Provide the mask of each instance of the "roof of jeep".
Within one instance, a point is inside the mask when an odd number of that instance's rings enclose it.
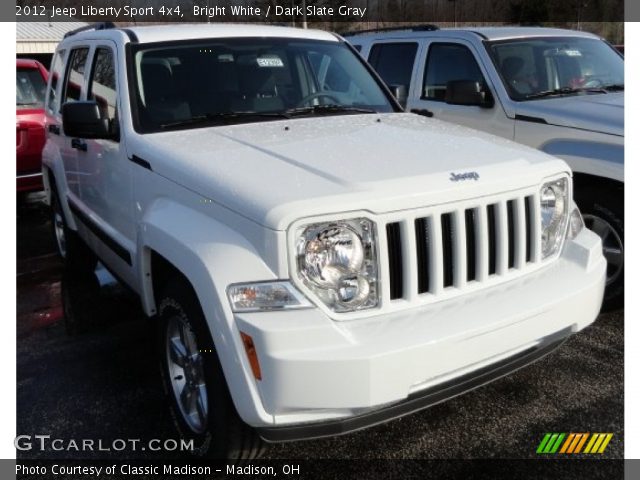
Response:
[[[476,27],[448,28],[429,30],[411,30],[411,26],[404,29],[381,31],[377,32],[373,31],[361,34],[354,32],[348,36],[353,39],[361,37],[364,38],[412,38],[437,37],[458,37],[475,36],[479,35],[485,39],[490,41],[522,38],[541,37],[569,37],[600,38],[588,32],[564,29],[537,27],[498,26],[496,27]]]
[[[329,32],[317,30],[275,26],[224,23],[212,24],[199,23],[201,24],[182,24],[138,26],[118,28],[110,28],[95,30],[88,30],[76,33],[70,38],[79,39],[107,37],[112,36],[111,32],[124,31],[129,33],[129,38],[133,38],[139,43],[151,43],[155,42],[200,39],[242,37],[273,37],[338,41],[337,37]]]

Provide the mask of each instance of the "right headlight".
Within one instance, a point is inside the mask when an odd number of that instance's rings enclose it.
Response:
[[[375,223],[365,218],[308,225],[299,231],[296,247],[296,259],[298,274],[304,284],[327,306],[337,312],[348,312],[372,308],[378,306],[378,274]]]
[[[541,188],[540,193],[541,230],[542,252],[542,258],[544,259],[554,255],[559,251],[566,232],[568,216],[568,210],[570,201],[569,196],[569,182],[567,178],[561,178],[544,184]]]

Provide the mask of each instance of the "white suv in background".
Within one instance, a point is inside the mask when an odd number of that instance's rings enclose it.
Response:
[[[601,307],[606,267],[599,237],[585,227],[572,198],[571,170],[563,160],[478,131],[404,112],[367,63],[342,39],[328,32],[275,27],[224,24],[131,27],[123,30],[108,24],[69,34],[56,49],[45,108],[48,135],[43,157],[45,186],[51,203],[58,249],[70,268],[90,272],[99,260],[139,296],[145,313],[154,319],[164,382],[178,432],[194,442],[198,455],[254,458],[261,451],[261,440],[280,441],[338,435],[410,413],[489,382],[541,357],[595,320]]]
[[[573,171],[575,198],[589,228],[601,236],[608,267],[605,308],[622,307],[624,296],[624,63],[621,54],[601,38],[585,32],[533,27],[499,27],[444,29],[427,25],[416,27],[360,32],[345,36],[371,64],[408,110],[481,130],[526,144],[567,161]]]

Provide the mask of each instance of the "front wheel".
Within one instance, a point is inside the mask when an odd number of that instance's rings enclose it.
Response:
[[[601,237],[603,248],[603,253],[607,261],[607,275],[603,306],[604,311],[620,308],[624,305],[624,192],[623,187],[613,187],[608,189],[586,190],[576,191],[576,202],[582,213],[586,227],[593,231]]]
[[[181,439],[193,442],[194,449],[192,453],[199,457],[236,460],[252,460],[260,457],[264,449],[264,444],[256,432],[242,421],[235,410],[213,342],[198,300],[190,285],[185,280],[176,280],[169,283],[159,301],[159,325],[158,346],[163,382],[170,406],[173,420]]]

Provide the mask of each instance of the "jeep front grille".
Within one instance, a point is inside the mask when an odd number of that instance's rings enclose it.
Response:
[[[517,275],[539,263],[540,255],[539,227],[540,223],[537,192],[531,190],[520,194],[505,195],[490,200],[468,201],[455,206],[447,205],[406,216],[386,223],[386,237],[389,287],[387,300],[434,300],[488,284],[496,283]]]

